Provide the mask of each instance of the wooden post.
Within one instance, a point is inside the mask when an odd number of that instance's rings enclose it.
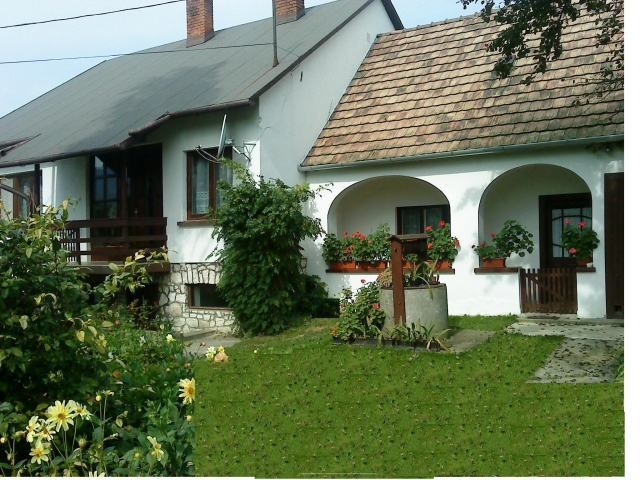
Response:
[[[397,237],[392,237],[391,242],[391,260],[392,272],[393,294],[394,316],[394,324],[397,325],[406,323],[403,272],[402,247],[401,241]]]

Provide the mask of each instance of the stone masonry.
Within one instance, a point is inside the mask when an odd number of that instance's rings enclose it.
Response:
[[[160,292],[159,305],[165,315],[173,320],[175,332],[187,333],[199,330],[207,330],[223,334],[230,334],[234,320],[233,310],[224,308],[188,308],[188,285],[201,284],[217,284],[220,273],[220,265],[215,263],[190,263],[186,264],[171,264],[170,273],[159,275],[157,279]]]

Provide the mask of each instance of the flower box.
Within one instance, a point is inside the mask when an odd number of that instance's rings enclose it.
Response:
[[[385,261],[368,262],[351,260],[330,261],[329,271],[342,272],[380,272],[387,268],[387,262]]]
[[[485,268],[505,268],[506,266],[506,258],[492,258],[490,259],[482,259],[482,267]]]

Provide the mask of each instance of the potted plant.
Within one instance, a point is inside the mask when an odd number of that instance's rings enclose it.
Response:
[[[387,238],[390,230],[387,224],[382,224],[377,227],[376,231],[368,236],[358,230],[350,234],[346,231],[343,232],[343,239],[334,234],[327,234],[323,246],[323,257],[331,270],[339,271],[352,270],[380,270],[385,268],[390,258],[390,248]]]
[[[590,227],[586,227],[586,222],[582,221],[577,223],[577,227],[570,224],[570,219],[564,219],[564,226],[561,238],[561,244],[568,252],[571,257],[576,258],[578,266],[585,266],[592,261],[593,250],[595,250],[600,242],[595,231]]]
[[[498,234],[491,233],[494,245],[487,245],[486,242],[481,242],[478,246],[474,245],[472,247],[481,259],[483,263],[483,267],[505,267],[506,259],[515,254],[523,258],[527,252],[532,254],[534,245],[531,239],[534,236],[530,233],[515,220],[507,220],[501,230]]]
[[[426,226],[425,230],[428,237],[427,250],[428,258],[436,263],[438,270],[445,268],[450,268],[459,251],[460,244],[459,240],[451,235],[451,225],[443,220],[438,223],[438,228],[434,229],[430,226]]]

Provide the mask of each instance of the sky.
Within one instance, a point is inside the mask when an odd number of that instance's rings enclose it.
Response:
[[[186,38],[186,15],[185,2],[96,17],[12,28],[0,28],[0,62],[51,58],[105,55],[133,52]],[[14,110],[106,59],[85,59],[21,64],[0,64],[0,117]],[[167,0],[0,0],[0,27],[15,24],[48,20],[161,3]],[[391,0],[406,28],[470,14],[480,8],[464,10],[457,0]],[[271,0],[214,0],[214,29],[220,29],[261,19],[271,16]],[[328,0],[306,0],[307,7],[328,3]]]

